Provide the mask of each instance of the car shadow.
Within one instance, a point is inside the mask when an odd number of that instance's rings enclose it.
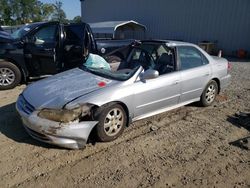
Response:
[[[15,103],[14,103],[1,107],[0,108],[0,133],[13,140],[20,143],[24,143],[28,144],[52,149],[52,148],[61,149],[63,149],[62,148],[48,144],[41,142],[38,141],[34,139],[30,136],[28,134],[25,130],[26,129],[22,126],[22,122],[15,108]]]
[[[229,122],[233,125],[239,128],[243,128],[249,131],[250,133],[250,110],[247,111],[249,112],[238,112],[236,113],[232,116],[228,116],[227,121]],[[242,138],[241,138],[235,141],[228,143],[231,145],[236,146],[242,149],[249,150],[250,150],[250,136]]]

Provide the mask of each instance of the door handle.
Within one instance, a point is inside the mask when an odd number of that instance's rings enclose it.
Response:
[[[48,52],[53,50],[49,48],[45,48],[42,50],[47,51],[48,51]]]
[[[25,54],[23,55],[27,58],[32,58],[32,54]]]
[[[180,81],[179,80],[175,80],[173,83],[173,85],[175,85],[179,84]]]
[[[211,73],[208,73],[204,74],[204,76],[209,76],[210,74]]]

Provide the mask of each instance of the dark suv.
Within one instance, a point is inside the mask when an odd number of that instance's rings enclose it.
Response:
[[[83,49],[88,49],[89,52],[104,55],[101,52],[105,51],[106,53],[112,50],[130,44],[131,40],[115,41],[109,40],[96,42],[89,25],[85,23],[75,24],[61,24],[58,22],[40,22],[27,25],[24,26],[10,35],[0,35],[0,90],[15,88],[21,81],[25,82],[30,79],[40,78],[55,74],[78,66],[84,64]],[[98,46],[104,46],[108,49],[102,49]]]

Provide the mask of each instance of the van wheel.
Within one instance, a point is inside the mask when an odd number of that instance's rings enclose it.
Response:
[[[21,79],[21,74],[20,70],[17,66],[10,62],[2,61],[0,63],[0,90],[4,90],[11,89],[15,87],[20,83]]]
[[[216,82],[217,81],[211,80],[207,85],[205,89],[202,94],[200,101],[201,105],[205,107],[212,105],[215,100],[216,97],[218,93],[218,86]]]
[[[96,127],[96,134],[98,138],[99,141],[106,142],[114,140],[120,136],[124,130],[125,127],[127,123],[127,115],[122,106],[118,104],[114,104],[109,106],[98,109],[96,113],[96,117],[95,119],[99,121],[99,122]]]

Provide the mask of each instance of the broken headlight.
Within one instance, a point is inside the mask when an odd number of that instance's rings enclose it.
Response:
[[[88,114],[90,107],[87,105],[79,107],[78,107],[71,110],[67,109],[45,109],[41,110],[38,114],[39,117],[54,121],[59,122],[66,123],[74,121]]]

